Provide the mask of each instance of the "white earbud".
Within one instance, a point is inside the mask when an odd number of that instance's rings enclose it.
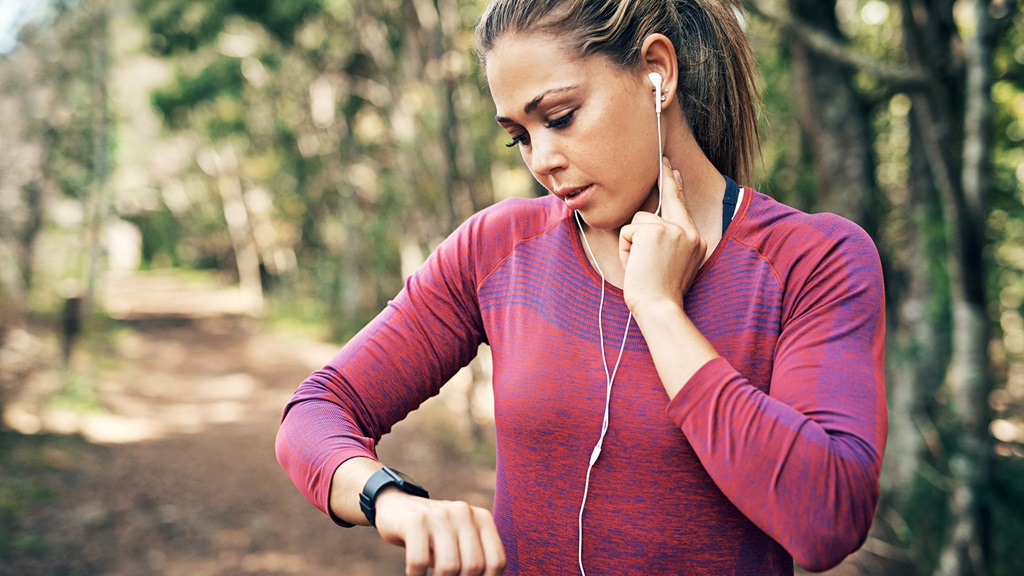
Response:
[[[658,181],[659,199],[658,206],[655,212],[656,216],[661,214],[663,183],[663,176],[661,168],[662,158],[663,153],[660,117],[662,109],[662,103],[665,98],[662,94],[662,76],[656,72],[651,72],[648,76],[655,89],[655,105],[658,135]]]
[[[662,76],[656,72],[651,72],[648,76],[655,88],[655,100],[656,110],[660,115],[662,103],[662,97],[661,93],[662,85]]]

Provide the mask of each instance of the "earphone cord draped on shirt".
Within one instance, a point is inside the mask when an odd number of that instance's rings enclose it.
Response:
[[[625,327],[619,352],[613,369],[609,372],[604,343],[603,324],[603,308],[606,291],[606,279],[590,246],[582,226],[582,220],[580,214],[576,212],[576,221],[586,248],[601,278],[601,292],[598,315],[599,340],[603,365],[606,377],[606,399],[603,422],[599,438],[592,452],[587,470],[583,495],[578,520],[578,559],[581,576],[585,576],[582,558],[583,516],[589,488],[591,472],[600,455],[602,443],[609,426],[609,419],[610,397],[613,383],[622,358],[627,339],[632,316],[630,311]]]
[[[600,455],[603,441],[609,427],[610,400],[613,383],[623,355],[632,319],[632,312],[628,315],[619,352],[613,369],[609,371],[604,342],[603,323],[603,308],[606,292],[606,279],[590,246],[582,226],[582,219],[578,211],[575,212],[576,222],[585,246],[601,278],[601,292],[598,315],[599,338],[602,361],[606,378],[606,403],[600,436],[592,452],[587,470],[583,495],[578,520],[578,559],[581,576],[586,575],[583,565],[582,554],[583,514],[588,494],[591,472]],[[723,200],[723,220],[722,233],[723,237],[737,210],[742,190],[731,178],[725,176],[726,190]],[[659,172],[659,205],[655,215],[660,214],[661,204],[661,172]]]

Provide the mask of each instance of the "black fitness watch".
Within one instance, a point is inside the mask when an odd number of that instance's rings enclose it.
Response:
[[[372,526],[375,526],[375,518],[376,514],[375,503],[378,495],[385,488],[392,486],[408,494],[425,498],[429,498],[428,492],[406,475],[390,468],[384,467],[372,475],[366,483],[359,497],[360,503],[360,508]]]

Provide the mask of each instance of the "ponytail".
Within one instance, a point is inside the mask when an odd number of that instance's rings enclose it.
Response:
[[[719,171],[744,183],[752,176],[755,159],[760,156],[760,143],[757,117],[761,102],[757,84],[759,77],[756,61],[739,21],[739,8],[736,2],[717,0],[680,0],[675,2],[680,32],[676,46],[680,77],[678,95],[686,119],[700,147]]]

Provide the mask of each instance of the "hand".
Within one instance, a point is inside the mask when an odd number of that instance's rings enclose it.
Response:
[[[497,576],[503,574],[506,560],[503,547],[492,516],[488,510],[470,505],[464,502],[431,500],[410,495],[393,488],[381,491],[376,500],[376,527],[386,542],[406,547],[406,576],[426,576],[432,567],[434,576]]]
[[[678,171],[673,170],[667,158],[663,158],[661,170],[664,183],[662,203],[662,213],[660,217],[648,212],[638,212],[629,224],[620,231],[619,254],[625,270],[623,289],[625,302],[636,317],[643,308],[660,309],[665,303],[681,307],[683,298],[694,280],[707,252],[707,244],[698,232],[684,202],[681,178]]]

